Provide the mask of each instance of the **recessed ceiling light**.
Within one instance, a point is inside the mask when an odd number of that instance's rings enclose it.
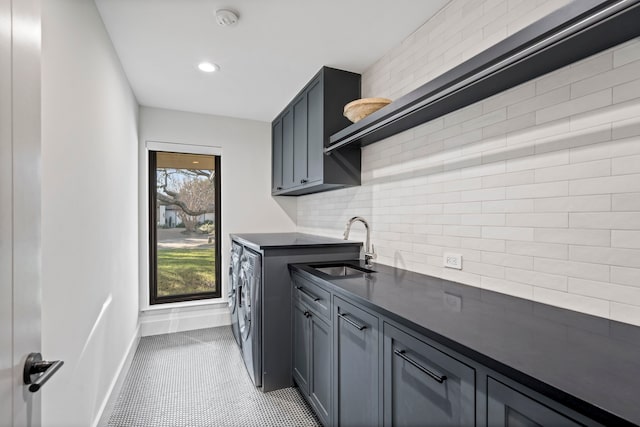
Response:
[[[221,68],[219,65],[207,62],[202,62],[198,64],[198,67],[201,71],[209,73],[217,71]]]

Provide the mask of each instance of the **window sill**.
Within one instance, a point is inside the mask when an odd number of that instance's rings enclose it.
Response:
[[[197,307],[209,306],[212,307],[220,307],[228,305],[228,300],[221,298],[210,298],[212,299],[190,301],[170,303],[163,303],[159,304],[151,305],[141,308],[140,312],[151,312],[163,310],[167,310],[180,308]]]

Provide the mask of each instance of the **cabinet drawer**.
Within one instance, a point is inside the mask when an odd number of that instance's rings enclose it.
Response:
[[[328,320],[331,318],[331,296],[328,291],[313,283],[294,274],[293,287],[294,285],[293,294],[294,299],[304,302],[314,313]]]
[[[475,426],[475,370],[451,356],[385,322],[383,329],[384,333],[383,373],[384,391],[384,426],[406,425],[437,426]]]

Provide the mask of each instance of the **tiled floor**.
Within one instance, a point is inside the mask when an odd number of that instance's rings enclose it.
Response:
[[[318,421],[295,388],[289,388],[264,394],[254,387],[246,372],[239,349],[234,340],[230,327],[221,327],[142,338],[133,360],[131,368],[110,413],[102,417],[108,427],[131,427],[135,426],[164,427],[187,426],[192,427],[231,426],[319,426]]]

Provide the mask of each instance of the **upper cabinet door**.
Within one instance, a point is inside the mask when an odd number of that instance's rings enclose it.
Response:
[[[307,101],[309,122],[308,123],[308,139],[307,158],[308,156],[307,178],[309,182],[314,182],[322,180],[323,174],[323,154],[324,142],[323,121],[324,117],[323,112],[323,95],[322,86],[319,79],[309,88],[307,95]]]
[[[302,185],[306,183],[308,179],[307,169],[308,165],[307,152],[308,154],[308,126],[307,99],[306,95],[294,101],[293,108],[293,125],[294,147],[294,155],[293,172],[294,176],[293,180],[295,185]]]
[[[283,170],[282,165],[283,155],[282,120],[279,119],[273,123],[272,128],[272,192],[276,192],[283,189]]]
[[[288,110],[283,114],[282,119],[283,134],[282,163],[283,188],[288,189],[296,185],[294,181],[293,167],[294,163],[294,138],[293,115],[293,110]]]

